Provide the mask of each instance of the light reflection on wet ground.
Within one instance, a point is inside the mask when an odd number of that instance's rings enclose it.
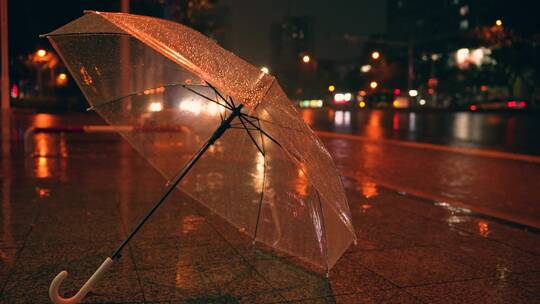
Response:
[[[222,220],[196,205],[191,199],[178,193],[163,208],[134,241],[119,264],[88,299],[87,303],[181,301],[245,303],[272,303],[296,300],[319,303],[395,302],[399,303],[474,302],[530,303],[539,301],[540,239],[538,235],[491,218],[479,216],[464,206],[453,204],[451,200],[493,204],[495,196],[520,212],[538,214],[527,205],[538,197],[534,190],[520,196],[519,183],[511,182],[518,176],[528,176],[539,170],[531,164],[482,159],[430,151],[421,151],[338,139],[324,140],[345,176],[344,180],[359,244],[352,246],[333,269],[328,280],[287,261],[251,247],[251,242]],[[67,134],[63,136],[44,134],[36,139],[33,159],[21,153],[23,143],[15,141],[8,157],[2,157],[2,199],[0,221],[0,300],[9,303],[47,303],[47,285],[59,270],[68,268],[73,275],[66,282],[65,291],[74,291],[115,247],[163,189],[164,179],[116,135]],[[367,133],[373,136],[384,136],[383,121],[375,117],[368,119]],[[52,116],[39,123],[50,124],[79,119]],[[429,199],[423,194],[446,197],[450,200]],[[298,182],[297,192],[305,191],[306,184]],[[257,183],[260,168],[257,164],[253,177]],[[529,177],[525,188],[535,186]],[[298,179],[303,180],[302,171],[298,171]]]
[[[540,131],[540,113],[500,112],[473,113],[469,112],[408,112],[373,110],[356,111],[325,109],[306,109],[301,111],[304,119],[315,129],[325,131],[332,131],[355,134],[374,139],[384,138],[425,142],[439,144],[487,148],[520,153],[540,155],[540,143],[537,138]]]

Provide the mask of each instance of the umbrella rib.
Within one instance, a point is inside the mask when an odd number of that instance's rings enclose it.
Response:
[[[96,108],[111,104],[117,103],[122,101],[126,98],[135,96],[140,94],[142,92],[137,92],[132,93],[116,98],[107,101],[87,108],[87,111],[95,110]],[[232,110],[233,109],[228,106],[226,106],[200,93],[194,90],[187,87],[183,84],[179,83],[174,83],[176,84],[168,84],[160,86],[162,87],[167,87],[165,88],[179,86],[184,88],[195,94],[212,102],[217,104],[230,110]]]
[[[265,153],[264,145],[263,136],[262,138],[262,133],[260,133],[261,139],[262,148]],[[258,120],[257,123],[260,130],[260,123]]]
[[[261,127],[256,126],[254,123],[249,120],[246,120],[246,122],[247,122],[256,129],[267,137],[276,144],[281,147],[281,144],[271,136],[260,128]],[[238,117],[242,118],[244,114],[242,114]]]
[[[235,106],[234,102],[231,96],[229,96],[229,99],[232,105]]]
[[[224,102],[232,108],[235,107],[234,102],[232,105],[227,102],[227,98],[226,100],[219,91],[207,81],[206,82],[206,83],[209,87],[213,89],[216,94],[220,97],[221,97],[222,100],[224,100]]]
[[[256,240],[258,230],[260,217],[262,210],[262,205],[264,197],[264,191],[266,183],[266,168],[267,170],[266,161],[266,157],[264,153],[263,155],[263,160],[264,162],[263,167],[263,171],[262,186],[258,211],[257,215],[256,224],[254,235],[253,238],[255,242]],[[264,138],[262,133],[259,133],[261,141],[261,144],[263,152],[265,152],[264,143]]]
[[[245,128],[241,126],[232,126],[234,127],[230,127],[230,129],[248,130],[254,131],[258,131],[257,129],[251,128],[247,127],[249,128]]]
[[[326,267],[327,273],[328,271],[328,250],[327,245],[328,247],[326,232],[326,228],[324,222],[324,217],[322,207],[322,203],[320,197],[319,191],[317,190],[316,189],[317,198],[318,198],[320,214],[319,213],[320,218],[322,231],[324,240],[324,249],[323,249],[325,257]]]
[[[97,105],[93,105],[86,109],[88,111],[94,110],[99,107],[101,107],[105,105],[112,104],[119,102],[126,98],[138,95],[142,92],[140,91],[132,93],[119,97],[109,100]],[[180,83],[174,83],[176,84],[170,84],[164,85],[161,87],[171,87],[181,85]],[[154,89],[159,87],[154,87],[156,88],[151,88],[149,89]]]
[[[257,148],[259,151],[263,156],[265,155],[264,151],[260,148],[256,141],[249,130],[248,129],[243,120],[242,116],[239,116],[239,119],[242,124],[244,129],[245,129],[251,140]]]
[[[224,118],[223,114],[220,110],[219,113],[221,121],[225,120],[224,119]],[[218,99],[218,98],[217,94],[215,94],[216,102]]]
[[[214,100],[211,98],[197,91],[192,89],[185,85],[181,84],[180,86],[193,93],[207,100],[217,104],[230,110],[234,110],[233,109],[227,102],[227,105],[224,105],[216,100]]]

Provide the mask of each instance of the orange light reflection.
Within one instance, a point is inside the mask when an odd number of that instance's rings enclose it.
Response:
[[[478,230],[481,236],[482,235],[484,237],[489,237],[487,236],[491,233],[489,229],[489,223],[485,221],[481,220],[477,222],[478,228]]]
[[[375,183],[367,181],[363,182],[362,182],[361,186],[362,194],[367,198],[369,198],[377,196],[378,194],[377,188]]]
[[[53,124],[54,117],[50,114],[41,113],[37,114],[36,114],[34,118],[33,125],[34,127],[41,128],[51,127]]]
[[[377,139],[382,137],[383,135],[383,130],[381,126],[382,112],[380,111],[373,111],[369,118],[365,133],[370,138]]]

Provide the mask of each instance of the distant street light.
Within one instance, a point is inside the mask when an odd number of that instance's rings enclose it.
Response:
[[[369,65],[365,65],[361,66],[360,70],[362,71],[360,72],[366,73],[370,71],[372,67],[372,66],[368,64]]]
[[[329,85],[328,90],[330,92],[334,92],[335,90],[335,86],[333,85]]]
[[[497,27],[498,25],[499,27],[503,25],[503,23],[501,19],[497,19],[495,23]]]
[[[269,74],[269,68],[265,66],[261,68],[261,71],[267,74]]]
[[[408,60],[407,77],[407,88],[411,89],[413,87],[415,75],[414,70],[414,43],[412,40],[406,41],[394,41],[379,39],[374,39],[364,36],[355,36],[347,35],[347,39],[352,42],[356,43],[363,42],[368,42],[372,43],[381,44],[394,47],[406,47],[407,49]],[[371,55],[372,59],[375,52],[379,55],[374,56],[380,59],[381,53],[375,50]]]
[[[39,49],[36,53],[38,57],[41,57],[42,58],[46,56],[47,54],[46,50],[42,49]]]
[[[375,60],[378,60],[380,57],[380,52],[376,51],[375,51],[371,53],[371,58]]]
[[[59,86],[64,86],[67,82],[67,75],[65,73],[61,73],[57,76],[56,80],[56,84]]]
[[[418,96],[418,91],[416,90],[409,90],[409,96],[414,97]]]
[[[302,61],[305,63],[309,63],[311,59],[310,56],[306,55],[305,54],[302,58]]]
[[[372,81],[370,84],[370,88],[375,89],[378,87],[378,83],[376,81]]]

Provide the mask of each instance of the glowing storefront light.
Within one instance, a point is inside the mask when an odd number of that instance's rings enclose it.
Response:
[[[338,93],[334,95],[334,103],[339,104],[344,104],[348,102],[352,99],[352,94],[350,93]]]
[[[480,48],[470,50],[466,48],[464,48],[457,50],[455,58],[457,66],[461,69],[466,69],[472,64],[478,66],[485,64],[489,64],[493,65],[496,64],[495,60],[489,56],[491,53],[491,49],[482,47]]]
[[[456,59],[458,66],[466,65],[465,64],[469,56],[469,49],[465,48],[461,48],[463,49],[459,49],[456,53]]]
[[[160,102],[152,102],[149,106],[149,111],[154,112],[158,112],[163,110],[163,104]]]
[[[334,118],[334,122],[336,126],[350,126],[351,114],[349,111],[336,111],[335,114]]]
[[[409,96],[414,97],[418,96],[418,91],[416,90],[409,90]]]
[[[197,101],[193,100],[183,100],[185,101],[181,101],[179,105],[180,110],[188,112],[195,115],[199,115],[202,109],[201,103]]]

